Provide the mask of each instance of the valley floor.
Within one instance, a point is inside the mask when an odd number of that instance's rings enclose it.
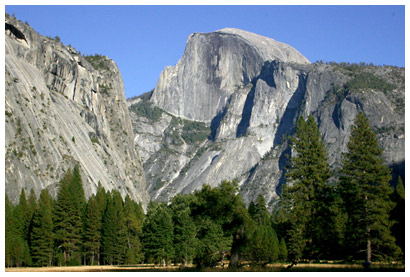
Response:
[[[185,267],[175,266],[159,267],[152,264],[140,264],[142,265],[120,266],[113,266],[109,265],[99,266],[78,266],[56,267],[41,267],[7,268],[4,270],[7,272],[182,272],[186,271],[191,272],[205,271],[214,272],[225,272],[230,271],[227,267],[223,268],[219,267],[215,268],[210,268],[199,270],[194,267]],[[288,269],[287,270],[288,264],[276,263],[278,264],[271,264],[264,268],[244,266],[236,271],[251,272],[330,272],[359,272],[364,271],[363,267],[357,264],[353,265],[341,264],[298,264]],[[396,272],[405,271],[405,264],[373,264],[369,271],[380,272]]]

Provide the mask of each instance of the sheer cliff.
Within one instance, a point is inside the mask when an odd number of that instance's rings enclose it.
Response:
[[[146,190],[145,178],[138,151],[134,144],[133,131],[126,103],[121,75],[115,62],[103,56],[84,57],[73,48],[62,44],[58,39],[52,39],[40,35],[29,26],[11,17],[6,18],[5,45],[5,191],[15,203],[22,188],[28,193],[33,187],[37,195],[44,188],[48,188],[52,195],[56,195],[58,182],[67,170],[75,164],[79,164],[87,197],[96,192],[97,184],[101,183],[107,190],[118,189],[124,197],[128,193],[133,199],[146,205],[149,200],[149,196]]]
[[[166,200],[178,193],[190,193],[206,183],[216,187],[224,179],[238,179],[245,201],[253,201],[260,192],[272,205],[277,199],[283,183],[287,159],[290,154],[288,139],[293,133],[297,119],[302,115],[314,114],[327,147],[332,168],[337,169],[350,135],[350,128],[357,113],[363,111],[369,119],[383,149],[386,163],[391,167],[395,176],[404,174],[404,68],[386,66],[311,63],[292,47],[268,38],[237,29],[224,29],[214,32],[189,36],[184,54],[176,65],[164,69],[154,90],[129,102],[132,121],[136,135],[135,140],[141,150],[149,193],[153,199]],[[197,135],[195,140],[185,139],[189,135]]]
[[[286,62],[294,62],[308,65],[309,61],[293,48],[275,40],[237,29],[226,28],[212,33],[195,33],[189,36],[183,56],[175,66],[170,66],[164,69],[154,90],[151,99],[154,104],[172,114],[186,119],[210,122],[225,106],[229,98],[236,88],[247,85],[258,75],[265,61],[270,60],[278,60]]]

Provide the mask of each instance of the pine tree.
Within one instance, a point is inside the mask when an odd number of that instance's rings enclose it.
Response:
[[[13,266],[13,251],[11,242],[14,238],[13,237],[15,234],[15,227],[13,213],[14,207],[9,199],[7,193],[5,196],[5,267],[9,267]]]
[[[28,241],[29,233],[29,227],[31,220],[30,213],[26,197],[25,191],[26,190],[22,189],[20,194],[19,201],[18,205],[15,207],[13,215],[15,219],[16,227],[21,236],[24,240]]]
[[[114,209],[116,211],[115,230],[116,237],[115,238],[116,246],[114,250],[113,260],[115,264],[122,264],[124,263],[127,250],[127,234],[126,217],[124,211],[124,202],[122,197],[119,191],[113,189],[112,193]]]
[[[279,255],[279,242],[276,233],[270,225],[265,223],[258,223],[256,227],[250,238],[249,242],[249,246],[247,249],[247,256],[249,260],[254,264],[264,266],[271,262],[276,261]]]
[[[270,215],[267,209],[265,199],[263,195],[259,194],[256,199],[256,203],[251,202],[248,208],[248,210],[249,214],[254,221],[259,224],[263,223],[267,225],[270,220]]]
[[[286,244],[284,238],[281,238],[279,245],[279,253],[278,258],[279,260],[284,262],[288,260],[288,252]]]
[[[15,244],[22,248],[22,253],[24,253],[24,257],[21,257],[21,265],[26,266],[31,264],[31,258],[29,254],[29,249],[30,231],[33,212],[28,205],[24,189],[22,189],[19,200],[19,204],[15,208],[13,213],[15,226],[19,237],[18,241],[21,243],[21,247],[19,244]]]
[[[124,202],[124,207],[125,223],[127,231],[126,233],[127,249],[125,260],[125,264],[135,264],[141,262],[143,257],[142,248],[140,238],[142,235],[142,226],[143,222],[139,218],[137,214],[137,208],[141,208],[132,201],[128,194],[127,195]]]
[[[323,199],[326,194],[328,189],[327,182],[331,175],[327,159],[327,154],[316,123],[311,114],[305,122],[303,116],[298,120],[294,137],[291,140],[292,156],[290,160],[290,165],[286,174],[287,181],[280,196],[280,206],[282,215],[282,220],[286,221],[290,228],[288,232],[288,250],[291,259],[296,261],[303,257],[310,259],[315,258],[320,254],[318,246],[322,238],[322,232],[327,231],[322,228],[321,223],[323,203]]]
[[[262,194],[258,194],[255,204],[252,201],[248,208],[249,214],[253,221],[252,225],[247,227],[248,237],[246,251],[245,250],[247,259],[254,264],[263,266],[278,259],[279,251],[279,243],[277,235],[271,223],[270,215],[267,209],[265,200]]]
[[[25,223],[22,222],[23,218],[16,218],[15,215],[17,207],[14,207],[6,195],[5,210],[5,250],[6,266],[26,266],[30,264],[30,257],[29,248],[26,240],[24,240],[21,228]]]
[[[102,251],[102,256],[103,264],[114,264],[114,260],[113,258],[116,244],[115,239],[116,234],[115,225],[116,220],[117,216],[117,212],[115,210],[111,193],[107,193],[107,203],[106,208],[104,212],[102,227],[102,237],[101,241]]]
[[[82,185],[81,177],[78,166],[75,166],[73,172],[69,169],[60,182],[54,212],[54,227],[56,247],[61,255],[58,255],[58,264],[62,265],[73,264],[81,264],[81,254],[82,222],[82,218],[85,201],[84,191]]]
[[[351,130],[351,134],[349,142],[347,146],[348,152],[344,154],[342,167],[339,180],[338,188],[343,201],[343,208],[348,217],[345,239],[345,244],[347,252],[354,258],[364,258],[368,262],[372,262],[372,257],[376,257],[380,259],[385,259],[389,257],[396,257],[399,250],[395,243],[390,231],[392,223],[389,219],[389,214],[393,206],[393,202],[389,199],[392,189],[389,184],[391,178],[390,171],[386,165],[384,165],[382,157],[382,150],[377,141],[375,133],[372,130],[368,120],[363,113],[359,113],[356,118]],[[366,257],[362,257],[361,253],[366,253]]]
[[[172,198],[170,207],[172,212],[173,221],[174,229],[174,238],[175,260],[184,264],[185,265],[191,264],[195,255],[198,242],[196,236],[197,229],[193,219],[191,216],[191,212],[190,205],[193,199],[192,195],[177,195]]]
[[[51,197],[48,193],[47,189],[42,189],[39,200],[38,208],[35,212],[33,218],[32,230],[31,235],[31,252],[34,265],[39,266],[47,266],[51,265],[52,261],[53,248],[54,236],[53,232],[52,209],[51,205],[52,201]]]
[[[84,255],[86,255],[86,259],[89,258],[90,264],[94,265],[96,258],[99,263],[99,256],[101,245],[101,236],[103,209],[99,204],[95,195],[92,195],[89,199],[87,204],[84,217],[83,241]]]
[[[164,203],[155,203],[151,202],[148,206],[147,215],[143,227],[143,245],[146,257],[149,261],[162,265],[169,264],[174,255],[173,240],[173,227],[172,216],[169,207]]]
[[[127,231],[124,212],[124,204],[121,195],[118,190],[113,190],[107,200],[107,204],[103,218],[102,244],[103,258],[105,264],[120,264],[124,263],[125,256],[127,251]]]
[[[28,207],[28,211],[26,215],[26,223],[27,239],[29,247],[31,248],[31,241],[32,223],[32,219],[34,215],[34,213],[37,209],[38,208],[37,201],[37,197],[35,193],[34,188],[31,188],[27,203]]]
[[[109,196],[100,182],[99,181],[97,189],[97,192],[95,196],[95,201],[97,202],[96,206],[97,205],[101,212],[101,218],[100,227],[101,227],[99,231],[100,233],[100,240],[99,244],[100,246],[96,254],[97,254],[96,258],[97,258],[98,265],[102,264],[103,262],[102,257],[103,259],[102,250],[102,235],[103,229],[102,231],[103,217],[106,210],[107,204],[107,203]]]

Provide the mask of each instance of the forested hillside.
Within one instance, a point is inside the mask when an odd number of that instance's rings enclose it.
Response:
[[[117,190],[107,191],[100,185],[96,193],[86,201],[78,165],[60,180],[56,201],[50,197],[47,190],[43,190],[37,200],[32,190],[27,200],[24,189],[21,194],[19,204],[15,206],[6,198],[6,266],[28,266],[113,264],[126,265],[141,263],[195,265],[199,268],[209,268],[228,261],[231,269],[245,264],[264,266],[273,262],[291,262],[295,264],[302,261],[336,260],[346,262],[400,261],[404,259],[404,188],[401,181],[395,190],[388,185],[392,175],[382,160],[382,152],[366,117],[360,113],[356,118],[348,146],[349,151],[343,157],[343,164],[337,171],[331,170],[328,162],[327,151],[313,116],[299,118],[295,134],[289,141],[295,154],[291,157],[285,185],[278,204],[271,214],[268,210],[265,198],[261,194],[247,206],[238,192],[239,188],[236,182],[223,181],[218,187],[213,188],[206,184],[194,193],[174,196],[169,202],[151,202],[145,215],[140,204],[135,202],[128,196],[123,199]]]

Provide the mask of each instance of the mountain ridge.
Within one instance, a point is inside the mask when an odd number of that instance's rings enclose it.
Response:
[[[292,135],[298,117],[313,114],[318,124],[329,153],[329,161],[333,169],[337,169],[341,159],[341,153],[345,152],[354,116],[363,111],[369,119],[378,136],[379,142],[385,150],[384,160],[393,168],[395,178],[400,174],[404,179],[404,69],[395,67],[379,67],[365,64],[307,63],[303,64],[278,60],[262,60],[253,47],[244,47],[242,39],[221,38],[221,32],[191,35],[182,58],[174,68],[168,67],[164,70],[154,91],[136,103],[130,105],[130,110],[149,105],[151,109],[161,109],[154,121],[149,115],[138,115],[130,111],[136,136],[135,140],[144,154],[143,161],[150,194],[153,199],[165,201],[177,193],[191,193],[205,184],[216,186],[224,179],[236,179],[246,202],[253,201],[260,192],[272,206],[277,200],[285,179],[286,157],[291,154],[287,140]],[[184,125],[191,121],[203,121],[209,127],[209,137],[194,143],[187,143],[177,138],[183,136]],[[208,62],[216,56],[218,61],[234,60],[238,49],[242,51],[240,57],[246,57],[259,65],[239,68],[235,62],[225,63],[224,68],[226,75],[220,75],[220,79],[215,79],[220,71],[221,64]],[[201,111],[201,106],[210,106],[216,107],[206,120],[200,112],[193,116],[194,112]],[[187,67],[194,70],[188,74],[177,69]],[[236,79],[229,74],[233,71],[243,78]],[[151,129],[162,130],[151,133],[139,131]],[[191,65],[194,57],[197,64]]]

